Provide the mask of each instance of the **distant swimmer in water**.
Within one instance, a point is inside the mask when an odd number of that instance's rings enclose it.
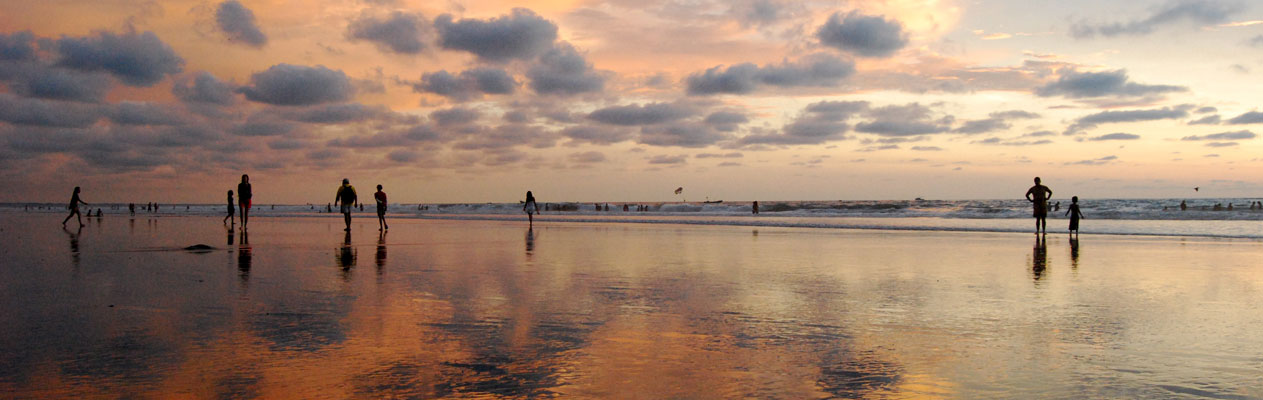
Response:
[[[240,219],[242,222],[242,230],[247,229],[248,219],[248,215],[252,202],[252,188],[247,174],[243,174],[237,188],[238,203],[241,215]]]
[[[1025,196],[1027,200],[1033,203],[1034,210],[1033,215],[1036,220],[1036,233],[1039,233],[1042,229],[1045,234],[1046,232],[1047,201],[1051,198],[1052,192],[1049,188],[1041,184],[1041,179],[1035,176],[1034,181],[1035,185],[1029,189]]]
[[[539,213],[538,206],[536,200],[531,191],[526,192],[526,198],[524,202],[523,210],[528,216],[529,227],[533,227],[533,215]]]
[[[1072,196],[1072,202],[1066,214],[1070,217],[1069,228],[1070,233],[1077,236],[1079,229],[1079,220],[1084,217],[1080,210],[1078,203],[1078,196]]]
[[[227,190],[227,215],[222,222],[226,224],[230,222],[235,226],[235,213],[234,192],[231,190]]]
[[[1187,204],[1185,200],[1182,200],[1179,206],[1180,210],[1183,211],[1187,210]]]
[[[388,225],[385,221],[385,216],[387,209],[387,196],[384,192],[381,184],[376,185],[377,190],[374,194],[376,205],[377,214],[379,221],[379,230],[388,230]]]
[[[752,206],[752,214],[759,214],[759,205],[757,201],[753,201]]]
[[[89,204],[81,200],[80,196],[81,188],[76,186],[73,191],[72,197],[68,206],[69,214],[63,221],[63,226],[66,225],[71,216],[75,216],[81,227],[83,225],[79,208],[80,203],[85,206]]]
[[[1060,207],[1060,202],[1057,202],[1054,204],[1053,211],[1059,211]]]

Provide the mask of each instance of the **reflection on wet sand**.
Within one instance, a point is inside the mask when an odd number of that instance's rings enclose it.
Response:
[[[80,249],[79,238],[83,229],[83,225],[79,225],[76,230],[72,232],[69,228],[63,226],[63,229],[69,237],[70,248],[70,252],[72,260],[72,265],[76,271],[79,269],[80,263]]]
[[[243,230],[241,233],[241,240],[237,250],[237,265],[240,282],[244,285],[248,283],[252,265],[253,253],[253,249],[249,242],[248,236],[248,232]],[[231,245],[231,238],[234,230],[229,228],[229,241]]]
[[[1036,239],[1031,258],[1031,269],[1034,281],[1039,281],[1044,275],[1047,264],[1047,260],[1046,235],[1036,235]]]
[[[1079,238],[1076,236],[1069,238],[1070,249],[1071,263],[1071,267],[1073,270],[1077,270],[1079,263]]]
[[[387,253],[386,238],[387,232],[383,230],[379,232],[379,238],[377,244],[375,258],[375,263],[377,268],[377,272],[380,276],[382,269],[385,265],[387,257]]]
[[[263,221],[255,228],[260,250],[254,291],[232,291],[214,283],[231,260],[172,252],[91,253],[106,259],[96,276],[106,281],[58,291],[59,302],[0,313],[0,390],[18,397],[421,398],[450,397],[702,398],[1076,397],[1084,386],[1109,381],[1099,397],[1157,397],[1210,380],[1218,386],[1198,389],[1220,397],[1259,397],[1252,361],[1224,358],[1219,352],[1242,352],[1263,345],[1263,340],[1232,327],[1263,325],[1252,313],[1172,313],[1202,304],[1154,294],[1187,293],[1246,303],[1260,300],[1260,279],[1247,273],[1256,255],[1244,250],[1219,255],[1217,274],[1235,274],[1242,286],[1207,285],[1202,274],[1146,275],[1149,283],[1117,278],[1135,275],[1133,245],[1094,244],[1085,266],[1112,255],[1111,268],[1085,268],[1080,279],[1094,286],[1075,296],[1049,296],[1061,281],[1047,279],[1046,243],[1038,238],[1027,271],[1019,270],[1030,236],[940,234],[911,232],[864,233],[765,229],[760,238],[743,228],[549,226],[547,240],[536,252],[534,230],[528,229],[523,253],[520,225],[485,222],[401,221],[394,229],[390,269],[380,268],[377,283],[349,280],[357,255],[350,236],[305,234],[342,221]],[[173,242],[218,236],[219,221],[209,217],[204,229],[170,229]],[[251,269],[253,250],[243,232],[236,257],[243,283]],[[1167,269],[1181,265],[1180,253],[1164,253],[1160,244],[1141,249]],[[38,251],[6,247],[17,261],[38,259]],[[1190,320],[1207,321],[1208,315],[1227,315],[1200,325],[1195,335],[1179,331]],[[376,265],[386,264],[386,236],[377,238]],[[46,288],[16,287],[5,295],[25,298]],[[1189,367],[1189,359],[1215,359],[1213,368]],[[98,298],[125,305],[102,314]],[[146,247],[163,238],[142,237],[128,246]],[[334,245],[338,270],[329,267],[328,246]],[[1029,274],[1034,272],[1044,287],[1031,288]],[[928,268],[925,254],[939,255]]]

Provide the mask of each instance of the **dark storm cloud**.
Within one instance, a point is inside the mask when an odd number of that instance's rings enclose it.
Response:
[[[583,142],[602,145],[606,145],[620,142],[632,139],[633,133],[631,129],[622,127],[598,126],[574,126],[563,129],[560,134],[576,142]]]
[[[1089,141],[1104,141],[1127,140],[1136,140],[1140,138],[1140,136],[1135,134],[1125,133],[1118,132],[1120,133],[1112,133],[1094,137],[1086,139]]]
[[[997,112],[990,113],[987,119],[967,121],[959,127],[953,130],[953,132],[967,134],[973,134],[984,133],[1011,128],[1009,120],[1016,119],[1027,119],[1038,118],[1039,114],[1018,110],[1013,110],[1009,111]]]
[[[589,152],[573,153],[568,156],[568,158],[571,162],[580,163],[598,163],[606,160],[606,156],[602,153],[597,151],[587,151]]]
[[[1228,120],[1227,123],[1236,125],[1239,124],[1250,124],[1263,123],[1263,112],[1254,111],[1250,111]]]
[[[235,90],[245,95],[248,100],[275,105],[295,106],[312,105],[331,102],[341,102],[351,98],[355,90],[348,77],[341,70],[332,70],[320,65],[313,67],[285,64],[277,64],[264,71],[255,73],[251,77],[251,85],[241,87]]]
[[[952,117],[948,116],[934,120],[930,109],[917,103],[913,103],[902,106],[886,106],[870,110],[867,114],[872,120],[856,124],[856,132],[871,133],[883,136],[901,137],[946,132],[950,130],[950,126],[953,121]]]
[[[29,31],[19,31],[7,34],[0,32],[0,60],[5,61],[17,61],[34,60],[37,55],[35,48],[35,37],[33,33]]]
[[[191,86],[187,80],[182,80],[175,83],[172,88],[172,93],[183,102],[190,103],[201,103],[225,106],[233,104],[235,98],[235,86],[220,80],[208,72],[202,71],[193,78]]]
[[[296,121],[324,124],[333,124],[362,121],[389,114],[390,110],[384,106],[372,106],[356,103],[348,104],[331,104],[311,107],[300,110],[288,110],[281,113],[285,118]]]
[[[434,25],[438,32],[440,45],[444,48],[452,50],[463,50],[474,54],[484,61],[502,62],[514,59],[531,59],[549,50],[557,38],[557,26],[528,9],[515,7],[510,14],[487,20],[465,19],[454,21],[452,15],[444,14],[436,18]]]
[[[687,92],[692,95],[727,94],[742,94],[752,92],[764,85],[779,87],[835,87],[839,82],[855,73],[854,63],[831,55],[820,54],[804,58],[796,63],[785,62],[779,65],[770,64],[760,67],[751,63],[738,64],[727,67],[717,66],[700,73],[691,74],[686,79]]]
[[[638,143],[657,146],[702,147],[708,146],[729,138],[727,134],[722,133],[707,125],[691,123],[672,123],[672,124],[649,126],[642,128],[638,139]]]
[[[1147,17],[1126,22],[1119,22],[1102,24],[1076,23],[1071,28],[1071,35],[1076,38],[1091,38],[1098,34],[1102,36],[1109,37],[1124,35],[1142,35],[1151,33],[1156,29],[1163,26],[1184,22],[1195,27],[1203,27],[1217,24],[1227,21],[1230,16],[1242,10],[1241,5],[1234,2],[1204,0],[1182,0],[1168,3]]]
[[[852,117],[868,109],[868,103],[861,101],[844,102],[840,101],[823,101],[808,105],[798,117],[793,121],[782,128],[780,133],[752,134],[741,138],[739,143],[743,145],[760,144],[781,144],[785,145],[806,144],[818,144],[828,141],[845,139],[843,134],[851,128],[846,122]]]
[[[373,42],[382,50],[401,54],[417,54],[424,50],[423,33],[426,28],[426,23],[420,15],[404,13],[396,11],[384,18],[379,18],[366,14],[355,20],[351,21],[347,28],[346,36],[353,40],[363,40]]]
[[[493,68],[476,68],[464,71],[457,75],[453,75],[444,70],[423,74],[420,82],[412,85],[415,92],[432,93],[455,100],[460,101],[478,97],[482,94],[510,94],[514,92],[519,84],[516,80],[503,69]]]
[[[263,47],[267,42],[267,37],[256,24],[254,13],[236,0],[229,0],[220,3],[216,10],[215,19],[218,27],[230,41],[239,42],[255,47]]]
[[[125,101],[114,105],[113,109],[109,114],[110,120],[117,124],[128,125],[180,125],[186,122],[179,111],[169,106],[153,103]]]
[[[1217,133],[1213,134],[1201,135],[1186,136],[1180,139],[1183,141],[1206,141],[1208,140],[1215,141],[1244,140],[1253,139],[1257,136],[1253,132],[1246,130],[1241,131]]]
[[[456,107],[447,109],[434,111],[429,115],[431,120],[440,126],[448,126],[466,124],[473,122],[479,119],[481,115],[477,110],[465,108]]]
[[[1147,85],[1130,82],[1125,69],[1105,72],[1069,72],[1060,76],[1056,81],[1035,89],[1035,94],[1042,97],[1061,96],[1068,98],[1084,98],[1110,96],[1134,97],[1166,93],[1187,91],[1187,87],[1167,85]]]
[[[840,13],[833,14],[816,32],[816,36],[822,44],[865,57],[884,57],[889,56],[905,46],[909,40],[899,21],[889,20],[880,16],[869,16],[860,14],[856,10],[844,15]]]
[[[535,65],[531,66],[526,75],[531,81],[530,86],[538,94],[562,95],[562,96],[593,92],[600,92],[604,89],[605,78],[597,72],[591,64],[569,44],[561,43],[554,48],[543,54]]]
[[[691,107],[668,103],[653,103],[641,105],[614,106],[595,110],[586,117],[591,120],[607,124],[625,126],[648,125],[657,124],[679,120],[693,115],[694,111]]]
[[[1188,122],[1188,125],[1213,125],[1221,123],[1221,117],[1218,115],[1210,115],[1205,117],[1195,120]]]
[[[1063,134],[1069,135],[1078,133],[1084,130],[1094,128],[1100,124],[1144,121],[1186,118],[1189,112],[1181,108],[1165,107],[1161,109],[1108,111],[1091,114],[1077,119],[1075,123],[1069,126]]]
[[[152,86],[162,80],[167,75],[181,73],[185,61],[152,32],[130,32],[119,35],[109,32],[99,31],[90,36],[82,37],[63,37],[55,41],[59,65],[86,71],[106,71],[127,85],[145,87]]]
[[[64,68],[48,66],[33,62],[0,64],[0,81],[7,81],[10,90],[23,96],[55,100],[63,100],[85,102],[100,102],[111,86],[108,78],[104,73],[85,72]]]
[[[11,124],[52,127],[69,127],[80,128],[90,126],[102,117],[102,110],[100,106],[87,104],[24,98],[5,93],[0,93],[0,120]]]

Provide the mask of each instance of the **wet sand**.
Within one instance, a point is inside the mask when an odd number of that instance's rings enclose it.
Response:
[[[228,233],[217,217],[97,218],[81,230],[60,228],[60,215],[1,214],[0,268],[0,391],[14,397],[380,398],[384,397],[765,398],[887,397],[1019,398],[1263,397],[1263,243],[1251,240],[1084,236],[1074,246],[1064,234],[1049,235],[1041,247],[1032,234],[687,226],[655,224],[545,223],[528,232],[525,222],[393,220],[391,233],[379,237],[374,219],[358,218],[348,242],[336,218],[253,218],[249,236]],[[200,242],[217,248],[203,252],[181,250]]]

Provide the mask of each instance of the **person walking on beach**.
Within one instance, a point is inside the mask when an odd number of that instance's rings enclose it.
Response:
[[[379,221],[379,231],[384,230],[388,230],[388,225],[385,221],[385,216],[387,209],[388,202],[387,200],[387,196],[384,192],[381,184],[376,185],[377,191],[374,195],[377,207],[377,214]]]
[[[354,210],[354,204],[356,204],[357,196],[353,187],[349,183],[349,179],[344,178],[341,185],[337,191],[334,204],[340,204],[340,210],[344,215],[345,222],[346,226],[345,231],[350,232],[351,214]]]
[[[79,195],[81,191],[80,187],[76,186],[73,191],[72,197],[68,206],[70,213],[63,221],[63,226],[65,226],[71,216],[75,216],[81,227],[83,225],[79,208],[80,203],[85,206],[90,204],[82,201]]]
[[[234,217],[235,211],[235,205],[233,197],[234,192],[231,190],[227,190],[227,215],[222,222],[227,223],[231,221],[235,226],[235,221]]]
[[[1072,196],[1072,204],[1070,205],[1066,214],[1070,217],[1069,226],[1070,234],[1077,236],[1079,229],[1079,220],[1084,217],[1080,210],[1078,203],[1078,196]]]
[[[1034,181],[1035,185],[1029,189],[1025,196],[1027,200],[1033,203],[1034,210],[1033,215],[1036,220],[1036,234],[1040,233],[1041,229],[1046,235],[1046,219],[1048,206],[1047,201],[1051,198],[1052,192],[1049,188],[1041,184],[1041,179],[1035,176]]]
[[[533,195],[531,191],[526,192],[526,198],[524,202],[523,210],[528,216],[529,226],[533,228],[533,215],[539,212],[536,200]]]
[[[237,188],[238,204],[241,212],[242,230],[247,229],[248,219],[248,215],[252,200],[252,190],[248,175],[243,173],[241,180]]]

